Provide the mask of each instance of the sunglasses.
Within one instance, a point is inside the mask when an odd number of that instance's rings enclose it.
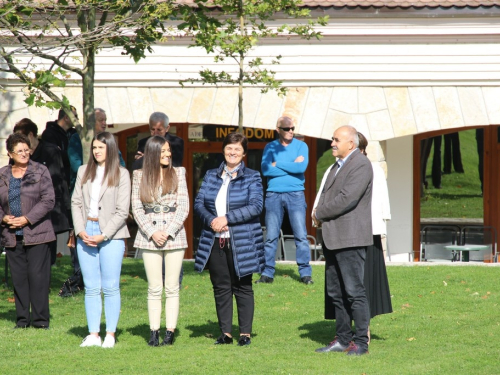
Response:
[[[289,132],[290,130],[294,131],[295,129],[295,127],[282,127],[278,128],[284,131],[287,132]]]

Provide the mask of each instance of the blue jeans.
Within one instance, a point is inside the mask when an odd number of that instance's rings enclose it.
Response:
[[[265,219],[267,234],[264,248],[265,252],[265,269],[261,274],[274,279],[275,267],[275,258],[280,231],[285,211],[287,212],[292,229],[296,246],[296,261],[299,268],[300,277],[311,276],[312,272],[310,264],[310,250],[306,227],[306,209],[307,207],[303,190],[294,192],[281,193],[273,192],[267,192],[265,202],[266,214]]]
[[[77,250],[84,282],[85,286],[85,307],[89,332],[100,332],[100,325],[102,309],[101,288],[104,294],[106,327],[106,332],[115,332],[118,323],[121,305],[120,288],[120,278],[121,268],[125,247],[124,239],[104,241],[96,247],[89,247],[78,237],[77,244]],[[97,235],[101,234],[98,222],[87,221],[86,228],[87,235]]]

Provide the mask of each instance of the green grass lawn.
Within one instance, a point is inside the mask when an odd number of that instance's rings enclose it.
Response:
[[[142,260],[125,259],[122,272],[122,310],[118,332],[118,343],[114,349],[80,348],[81,339],[87,334],[83,293],[67,299],[58,298],[57,291],[70,271],[69,260],[64,257],[53,273],[51,296],[51,330],[45,331],[32,329],[14,330],[15,308],[11,300],[13,292],[4,288],[0,293],[0,374],[9,374],[283,374],[499,374],[500,352],[496,339],[500,334],[498,268],[475,266],[388,266],[394,313],[377,317],[371,321],[372,342],[369,355],[353,358],[340,353],[316,354],[314,350],[332,340],[335,334],[333,322],[323,320],[324,266],[313,266],[314,286],[300,284],[296,266],[279,265],[274,284],[254,286],[256,305],[252,343],[250,347],[214,346],[213,342],[219,334],[212,291],[208,273],[198,274],[193,271],[193,263],[186,262],[178,330],[175,344],[171,347],[148,347],[147,286]],[[233,335],[238,333],[235,319]]]
[[[442,175],[442,189],[437,189],[432,186],[432,182],[431,173],[434,148],[433,147],[427,164],[427,179],[430,186],[425,191],[425,196],[421,200],[421,218],[483,218],[483,200],[478,170],[478,156],[475,135],[475,130],[467,130],[459,133],[461,154],[465,173],[455,173],[452,168],[452,174]],[[442,155],[444,152],[444,138],[442,144]]]

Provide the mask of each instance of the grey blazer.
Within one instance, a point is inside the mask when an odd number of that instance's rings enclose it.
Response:
[[[120,181],[118,186],[114,187],[107,186],[107,179],[104,179],[100,192],[99,203],[99,226],[102,234],[107,236],[110,239],[122,239],[131,237],[126,224],[126,220],[129,214],[131,187],[129,171],[120,166]],[[75,186],[71,201],[71,209],[75,233],[77,235],[85,230],[90,203],[91,181],[87,181],[82,187],[81,181],[86,169],[87,165],[84,165],[79,168]]]
[[[336,176],[330,175],[326,182],[318,204],[316,211],[316,217],[323,222],[322,227],[322,234],[324,242],[328,250],[336,250],[354,247],[368,246],[373,244],[372,230],[371,207],[373,172],[371,164],[368,158],[356,148],[351,154]]]

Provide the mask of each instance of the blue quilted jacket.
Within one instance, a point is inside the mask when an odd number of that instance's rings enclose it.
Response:
[[[227,217],[235,269],[238,277],[243,277],[253,273],[259,273],[263,271],[265,263],[262,227],[259,218],[263,208],[263,190],[261,177],[259,172],[245,167],[243,162],[236,177],[230,181],[227,199]],[[215,233],[210,227],[211,222],[217,217],[215,201],[223,181],[221,177],[223,171],[224,163],[217,169],[209,170],[206,174],[199,192],[194,203],[194,210],[204,223],[195,260],[195,270],[200,272],[204,270],[209,258],[215,238]]]

